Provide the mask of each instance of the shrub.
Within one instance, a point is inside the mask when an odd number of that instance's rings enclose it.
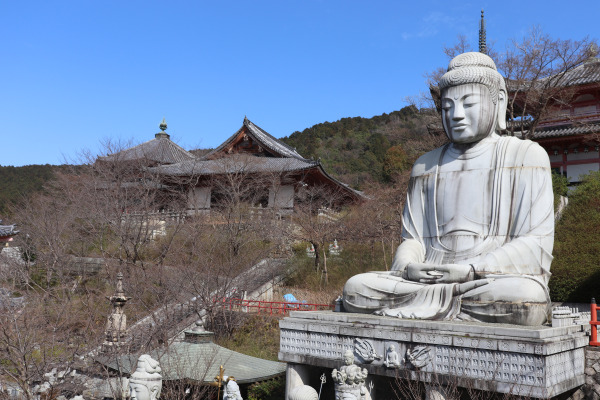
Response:
[[[248,400],[279,400],[285,398],[285,380],[282,376],[277,378],[268,380],[251,385],[248,391]]]
[[[569,198],[569,205],[565,210],[561,219],[557,222],[555,234],[555,242],[553,254],[555,258],[552,264],[552,276],[549,284],[552,301],[589,302],[592,297],[600,297],[600,290],[596,288],[600,282],[600,246],[597,229],[600,224],[600,172],[592,172],[584,177],[580,185],[574,189]]]

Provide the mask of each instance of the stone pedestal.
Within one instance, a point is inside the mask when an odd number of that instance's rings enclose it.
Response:
[[[532,327],[509,325],[459,322],[412,320],[361,314],[301,311],[292,313],[280,322],[281,335],[279,359],[292,364],[290,374],[306,375],[309,371],[338,368],[345,350],[352,350],[359,365],[368,370],[370,376],[377,378],[380,385],[400,377],[433,385],[460,387],[541,398],[553,397],[583,384],[585,364],[584,349],[588,342],[583,325],[558,327]],[[400,362],[398,366],[385,367],[386,351],[392,345],[396,348]],[[289,379],[287,392],[294,386],[307,379]],[[378,391],[376,383],[372,397],[376,400]]]

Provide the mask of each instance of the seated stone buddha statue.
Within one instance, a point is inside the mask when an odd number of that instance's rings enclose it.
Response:
[[[485,54],[471,52],[454,57],[440,82],[442,123],[450,143],[423,155],[415,163],[411,173],[403,215],[402,241],[396,252],[391,271],[359,274],[349,279],[344,288],[343,301],[345,312],[372,313],[403,318],[442,320],[465,320],[526,325],[542,325],[547,319],[549,300],[547,284],[550,276],[554,231],[553,195],[549,158],[544,150],[534,142],[498,134],[506,128],[507,93],[505,84],[492,59]]]

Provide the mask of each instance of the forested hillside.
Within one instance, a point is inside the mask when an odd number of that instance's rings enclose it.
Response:
[[[297,131],[281,140],[295,148],[301,155],[307,158],[320,159],[327,171],[344,182],[360,190],[369,181],[383,182],[392,180],[394,175],[410,167],[415,158],[438,143],[445,141],[445,136],[429,136],[427,126],[435,122],[438,117],[432,110],[419,110],[413,106],[407,106],[398,111],[369,118],[356,117],[352,118],[344,118],[335,122],[324,122],[306,129],[301,132]]]
[[[21,167],[7,166],[0,166],[0,218],[5,217],[11,204],[14,204],[24,197],[41,190],[46,182],[54,177],[54,171],[56,167],[45,163],[45,165],[30,165]]]

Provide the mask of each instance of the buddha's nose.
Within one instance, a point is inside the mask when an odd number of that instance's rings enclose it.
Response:
[[[465,118],[464,108],[459,105],[454,108],[452,118],[454,120],[460,120]]]

